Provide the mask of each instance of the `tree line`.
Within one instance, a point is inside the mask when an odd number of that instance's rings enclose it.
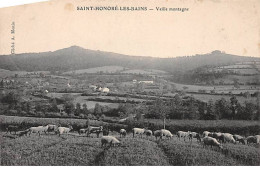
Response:
[[[260,120],[260,96],[259,91],[256,97],[256,102],[248,101],[241,103],[238,100],[233,94],[228,101],[224,98],[215,101],[211,100],[207,102],[203,102],[190,96],[182,97],[177,93],[172,99],[163,99],[158,97],[152,102],[143,102],[139,104],[122,103],[121,102],[117,108],[111,108],[107,106],[102,106],[97,103],[93,110],[89,110],[86,103],[82,104],[78,103],[74,106],[72,95],[65,95],[60,99],[53,99],[49,100],[45,103],[41,102],[34,102],[30,100],[24,101],[19,93],[11,92],[4,94],[1,98],[1,110],[3,114],[25,116],[56,117],[88,118],[95,119],[104,119],[105,116],[110,117],[125,118],[134,115],[137,120],[144,118],[161,119],[188,119],[211,120],[219,120],[223,119],[234,120]]]

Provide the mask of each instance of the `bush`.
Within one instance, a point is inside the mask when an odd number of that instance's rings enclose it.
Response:
[[[16,110],[8,110],[6,114],[7,115],[17,115],[18,113],[18,111]]]

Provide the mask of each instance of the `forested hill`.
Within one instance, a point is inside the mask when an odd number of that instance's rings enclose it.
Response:
[[[241,62],[257,60],[260,61],[260,58],[239,56],[228,54],[223,53],[219,51],[213,51],[212,53],[199,55],[178,57],[174,58],[160,58],[137,56],[131,56],[120,54],[108,52],[91,50],[86,49],[76,46],[71,46],[73,47],[66,48],[51,52],[34,53],[30,53],[11,55],[0,55],[0,69],[15,70],[33,71],[48,70],[56,70],[65,71],[91,68],[95,67],[115,65],[129,68],[150,69],[156,69],[163,70],[169,72],[182,71],[186,71],[194,69],[202,66],[209,65],[215,66],[232,64],[237,62]]]

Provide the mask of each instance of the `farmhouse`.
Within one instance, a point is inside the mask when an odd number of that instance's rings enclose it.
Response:
[[[109,93],[109,88],[104,87],[104,88],[101,89],[101,92],[105,93]]]
[[[140,81],[138,83],[153,84],[155,82],[153,81]]]

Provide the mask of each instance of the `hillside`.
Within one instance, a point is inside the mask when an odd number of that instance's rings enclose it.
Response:
[[[51,52],[34,53],[30,53],[11,55],[0,55],[0,69],[14,70],[33,71],[45,70],[51,71],[53,70],[68,71],[98,67],[107,66],[119,66],[126,67],[132,69],[155,69],[162,70],[167,72],[184,71],[191,70],[203,66],[208,65],[217,66],[233,64],[237,62],[243,62],[256,60],[260,60],[259,58],[251,57],[235,56],[237,55],[226,54],[219,51],[213,51],[212,53],[192,56],[187,56],[172,58],[160,58],[137,56],[131,56],[120,54],[108,52],[91,50],[86,49],[76,46],[71,46],[73,47],[66,48]]]

